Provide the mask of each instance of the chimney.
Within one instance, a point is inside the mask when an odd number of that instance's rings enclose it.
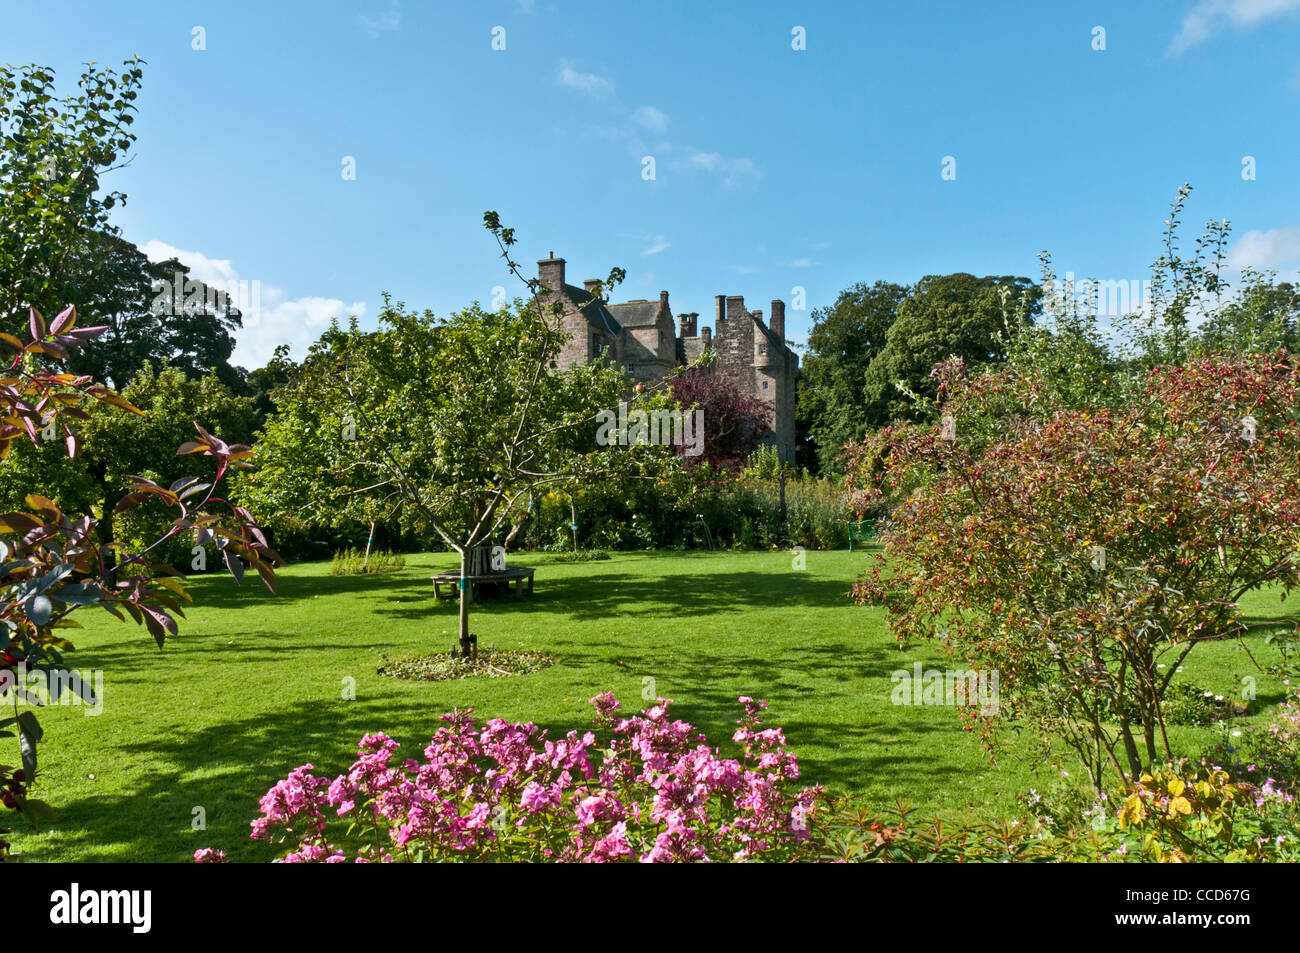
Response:
[[[704,345],[707,349],[711,345],[712,337],[712,327],[706,326],[702,328],[701,334]]]
[[[538,265],[538,277],[541,283],[553,292],[558,293],[562,291],[565,283],[565,260],[561,258],[555,258],[552,250],[547,259],[539,260]]]
[[[601,279],[585,279],[584,284],[585,290],[594,297],[596,294],[597,288],[601,283]]]
[[[661,310],[668,310],[669,294],[667,290],[661,290],[659,297]]]
[[[684,338],[697,336],[697,313],[684,313],[679,315],[680,336]]]
[[[773,299],[771,302],[771,307],[769,327],[771,331],[776,337],[784,342],[785,336],[784,329],[785,307],[784,302],[779,299]]]
[[[750,312],[752,317],[756,320],[758,324],[763,325],[763,313],[760,308],[755,310]]]
[[[743,295],[725,297],[725,313],[728,318],[735,315],[738,319],[749,314],[744,304]]]
[[[726,299],[724,295],[715,295],[715,325],[720,329],[726,317],[725,303]]]

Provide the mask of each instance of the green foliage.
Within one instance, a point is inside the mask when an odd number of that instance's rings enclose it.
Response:
[[[477,601],[470,616],[481,647],[551,652],[560,663],[524,678],[479,678],[423,684],[375,675],[378,652],[397,658],[450,650],[457,629],[454,605],[429,606],[429,576],[453,564],[447,553],[408,554],[404,572],[370,579],[328,576],[329,559],[277,570],[278,597],[207,574],[185,582],[193,598],[180,637],[161,651],[130,651],[131,630],[97,609],[83,615],[75,640],[85,667],[107,666],[107,716],[95,718],[61,705],[41,710],[47,737],[44,797],[61,807],[58,825],[35,832],[11,818],[17,836],[3,835],[31,860],[184,862],[204,844],[228,844],[232,861],[269,861],[271,852],[248,838],[248,813],[271,768],[297,764],[305,738],[315,738],[314,764],[349,764],[355,739],[383,724],[413,751],[429,744],[430,711],[472,707],[486,718],[530,720],[553,729],[585,722],[586,700],[606,685],[625,698],[638,698],[650,673],[702,729],[726,742],[735,720],[719,698],[764,687],[783,713],[806,780],[884,807],[901,798],[950,827],[975,819],[1019,818],[1018,792],[1049,787],[1058,770],[1037,757],[1028,733],[1008,736],[995,766],[947,708],[893,706],[887,672],[916,660],[942,666],[936,644],[923,644],[901,654],[885,626],[885,612],[857,607],[841,596],[862,554],[808,552],[806,570],[792,572],[789,552],[612,553],[610,560],[567,565],[517,556],[509,560],[539,565],[534,596]],[[1189,656],[1184,676],[1226,694],[1237,680],[1244,654],[1232,643],[1208,643]],[[1177,753],[1195,754],[1217,739],[1213,729],[1171,729]],[[1245,596],[1246,613],[1262,618],[1286,609],[1274,591]],[[275,692],[231,692],[231,664],[248,685],[275,684]],[[208,804],[208,831],[195,833],[188,822],[192,805]],[[1257,632],[1246,640],[1263,665],[1272,661],[1272,651]],[[340,699],[339,678],[357,676],[357,700]],[[1281,683],[1261,675],[1260,696],[1277,694]],[[132,763],[129,773],[88,769],[106,763]],[[180,823],[158,826],[159,815],[179,817]],[[1261,713],[1233,725],[1263,724]]]
[[[329,526],[359,525],[377,519],[391,519],[407,530],[438,534],[449,546],[489,539],[534,484],[559,481],[555,473],[599,472],[618,451],[597,446],[595,416],[602,407],[616,406],[624,383],[618,370],[595,364],[576,367],[562,374],[548,369],[555,342],[537,313],[517,302],[515,308],[486,313],[476,305],[445,318],[410,312],[386,299],[378,332],[333,328],[313,348],[288,385],[274,393],[279,412],[268,422],[258,443],[260,470],[240,487],[239,496],[275,525],[278,513]]]
[[[1266,723],[1230,728],[1225,724],[1221,740],[1204,754],[1211,764],[1221,766],[1237,780],[1268,786],[1292,796],[1300,794],[1300,697],[1293,689],[1288,698],[1269,712]]]
[[[858,283],[840,293],[833,306],[814,310],[797,390],[796,419],[801,430],[813,438],[817,465],[826,472],[837,468],[840,447],[865,434],[868,422],[862,390],[869,365],[885,347],[889,327],[893,324],[897,307],[908,295],[908,287],[879,280],[873,284]]]
[[[1241,713],[1233,701],[1197,686],[1183,682],[1176,682],[1169,685],[1161,700],[1161,716],[1167,725],[1187,725],[1208,726],[1232,718]],[[1136,707],[1131,707],[1127,713],[1136,723],[1140,723],[1144,713]]]
[[[1294,353],[1300,350],[1300,291],[1290,282],[1275,282],[1275,274],[1246,269],[1242,274],[1242,285],[1230,299],[1221,303],[1199,327],[1191,346],[1193,354],[1218,353],[1271,353],[1283,348]]]
[[[363,549],[347,548],[335,552],[329,571],[331,576],[372,574],[397,572],[405,568],[405,557],[387,550],[372,550],[368,555]]]
[[[1253,785],[1233,781],[1225,770],[1183,762],[1158,768],[1142,775],[1129,791],[1114,828],[1107,826],[1126,853],[1148,861],[1181,863],[1199,861],[1235,862],[1300,861],[1300,845],[1295,836],[1297,817],[1294,803],[1279,796],[1257,793]]]
[[[553,563],[576,563],[608,560],[610,556],[609,552],[602,550],[580,550],[576,551],[565,551],[552,554],[549,561]]]
[[[964,273],[922,278],[898,306],[897,315],[886,336],[885,346],[870,364],[863,387],[864,411],[868,423],[879,427],[899,419],[914,420],[928,419],[927,403],[937,398],[937,382],[930,374],[935,364],[956,357],[974,366],[1004,360],[1007,331],[1031,321],[1038,312],[1041,290],[1027,279],[1007,276],[978,278]]]
[[[1140,371],[1163,365],[1183,363],[1189,356],[1194,322],[1207,311],[1216,310],[1227,287],[1222,275],[1230,226],[1227,220],[1208,222],[1192,253],[1185,256],[1181,249],[1179,232],[1183,210],[1192,187],[1185,183],[1178,190],[1162,235],[1162,252],[1153,263],[1150,300],[1143,310],[1123,316],[1119,326],[1126,340],[1123,349],[1128,360]]]
[[[734,477],[700,468],[688,475],[678,474],[651,481],[629,481],[585,486],[574,491],[539,495],[529,515],[521,545],[551,551],[572,548],[571,511],[577,514],[579,544],[611,550],[650,549],[770,549],[801,545],[808,549],[836,549],[848,545],[845,526],[849,513],[845,496],[836,480],[796,473],[785,481],[786,513],[782,521],[779,481],[763,475],[769,457],[759,454],[759,468]]]
[[[101,233],[111,232],[109,211],[126,200],[122,192],[101,193],[101,177],[122,161],[136,139],[131,127],[143,73],[139,57],[127,60],[121,73],[88,64],[78,79],[78,91],[56,99],[54,70],[39,66],[0,66],[0,331],[18,330],[29,306],[49,315],[82,299],[74,270],[65,269],[66,262],[80,258],[94,260],[107,249],[96,240]]]
[[[1002,718],[1019,716],[1065,740],[1087,766],[1098,791],[1107,765],[1135,776],[1157,757],[1157,740],[1171,754],[1161,706],[1177,667],[1199,643],[1239,636],[1251,626],[1240,618],[1240,596],[1270,582],[1289,590],[1300,581],[1295,514],[1300,508],[1300,371],[1286,356],[1203,360],[1151,372],[1144,395],[1119,410],[1009,412],[1043,398],[1039,380],[1011,368],[967,377],[959,366],[942,368],[944,427],[892,427],[853,449],[849,484],[860,507],[881,506],[892,510],[877,567],[854,587],[859,600],[887,604],[899,638],[941,636],[948,649],[968,664],[1002,672],[1000,716],[979,722],[988,737]]]
[[[775,445],[768,444],[760,447],[748,456],[744,473],[746,477],[758,480],[777,480],[781,474],[792,474],[796,472],[794,467],[782,460],[779,452]]]

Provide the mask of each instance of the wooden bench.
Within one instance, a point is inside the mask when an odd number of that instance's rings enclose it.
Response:
[[[509,590],[513,581],[513,590],[516,598],[523,598],[525,580],[528,594],[533,594],[535,567],[510,567],[500,571],[465,576],[469,587],[469,602],[475,602],[475,588],[486,584],[503,585]],[[449,597],[457,597],[461,575],[460,568],[442,572],[431,577],[434,588],[435,601],[442,598],[442,586],[447,585],[451,591]]]
[[[865,542],[875,539],[875,519],[854,522],[850,521],[846,523],[848,531],[849,549],[852,553],[854,541]]]

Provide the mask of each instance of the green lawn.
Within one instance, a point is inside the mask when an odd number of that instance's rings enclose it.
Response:
[[[676,712],[729,746],[740,694],[767,699],[771,724],[783,725],[810,781],[864,793],[881,806],[899,799],[943,815],[1016,814],[1016,795],[1056,783],[1059,767],[1033,763],[1029,742],[1011,737],[994,765],[949,708],[892,706],[890,672],[940,658],[928,645],[899,650],[884,626],[883,611],[852,606],[844,595],[865,554],[807,552],[805,571],[793,570],[789,553],[621,554],[602,562],[548,565],[546,557],[517,557],[518,563],[540,565],[534,597],[479,603],[470,617],[481,646],[540,648],[557,656],[558,665],[525,677],[406,683],[375,674],[381,653],[398,656],[452,647],[456,608],[433,603],[429,574],[454,563],[446,553],[409,557],[403,573],[378,577],[329,577],[324,562],[283,569],[279,596],[214,575],[191,579],[196,604],[178,636],[159,652],[142,629],[83,610],[74,667],[105,670],[104,711],[96,718],[72,707],[46,710],[40,784],[34,793],[57,807],[58,823],[35,834],[20,828],[10,840],[32,860],[184,861],[196,847],[216,845],[238,860],[268,860],[271,850],[247,837],[259,796],[292,767],[309,761],[330,777],[346,766],[362,733],[384,729],[415,752],[424,746],[439,714],[456,706],[562,731],[587,724],[591,695],[613,690],[628,708],[640,707],[644,679],[653,679],[656,693],[677,700]],[[1183,678],[1228,696],[1253,669],[1237,645],[1211,645],[1194,651]],[[1174,730],[1174,743],[1190,752],[1211,738],[1213,730]],[[1254,710],[1281,699],[1280,685],[1261,677]],[[1276,595],[1251,603],[1255,616],[1277,611]],[[191,830],[199,807],[206,811],[206,831]],[[355,679],[356,701],[341,697],[348,677]],[[1272,658],[1261,645],[1251,646],[1262,662]]]

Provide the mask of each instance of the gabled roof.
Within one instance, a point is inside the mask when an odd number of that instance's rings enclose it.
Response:
[[[621,325],[602,300],[581,288],[566,284],[563,287],[563,295],[567,303],[586,317],[589,324],[596,329],[605,331],[612,336],[617,336],[621,330]]]
[[[661,308],[661,301],[657,299],[652,301],[641,299],[628,302],[608,305],[610,310],[623,327],[650,327],[657,323]]]

